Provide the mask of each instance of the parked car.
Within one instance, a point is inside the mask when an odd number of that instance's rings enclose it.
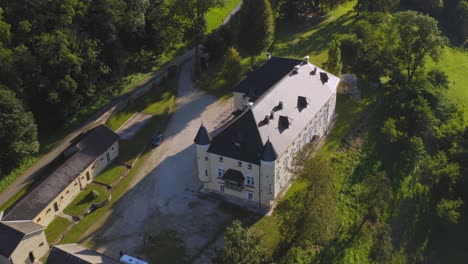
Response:
[[[163,138],[162,134],[157,134],[159,135],[155,135],[152,139],[152,143],[151,143],[153,147],[159,146],[162,142]]]

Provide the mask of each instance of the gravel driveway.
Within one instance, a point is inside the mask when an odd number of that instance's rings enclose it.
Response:
[[[208,263],[213,253],[213,249],[222,243],[222,231],[233,221],[233,216],[221,207],[221,201],[201,196],[197,191],[201,186],[197,174],[196,153],[193,139],[202,121],[210,131],[219,125],[232,109],[232,100],[220,101],[192,87],[190,76],[192,62],[184,65],[181,71],[178,91],[177,108],[164,134],[165,139],[161,145],[152,151],[146,163],[137,174],[130,190],[123,198],[114,205],[112,214],[95,234],[100,234],[97,240],[96,250],[117,258],[120,250],[136,256],[144,254],[142,249],[147,242],[143,239],[149,235],[155,238],[161,231],[170,230],[176,233],[178,238],[183,241],[185,253],[185,260],[191,263]],[[166,263],[163,259],[157,263]]]

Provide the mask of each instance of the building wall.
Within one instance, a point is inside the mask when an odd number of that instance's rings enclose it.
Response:
[[[210,169],[208,155],[207,151],[209,147],[209,145],[196,145],[197,157],[198,170],[199,180],[203,182],[205,182],[210,181],[209,172]]]
[[[244,108],[244,97],[243,99],[244,94],[243,93],[233,92],[234,98],[234,109],[237,110],[243,110]]]
[[[326,135],[335,115],[336,94],[333,94],[327,103],[323,105],[320,111],[314,116],[284,153],[276,160],[275,179],[275,197],[277,197],[280,193],[285,191],[288,186],[288,183],[293,175],[292,171],[294,164],[294,159],[297,153],[307,144],[311,142],[314,136],[321,138]]]
[[[33,221],[44,226],[46,226],[55,219],[55,217],[58,213],[63,211],[79,194],[90,183],[118,156],[119,150],[119,145],[117,141],[102,155],[89,167],[82,173],[68,186],[46,207],[35,217],[34,217]],[[54,204],[56,203],[59,210],[56,212],[54,209]],[[109,153],[110,161],[107,160],[107,153]]]
[[[27,264],[31,263],[29,259],[29,253],[32,252],[35,258],[38,259],[45,255],[48,252],[49,248],[44,231],[36,232],[25,236],[21,242],[12,254],[11,259],[12,263],[17,264],[23,264],[23,263]]]
[[[212,191],[236,197],[243,199],[248,202],[254,203],[258,203],[259,187],[259,172],[260,166],[258,165],[245,162],[241,161],[242,165],[241,167],[237,166],[239,161],[228,157],[224,157],[222,162],[219,161],[219,155],[208,153],[209,165],[209,180],[211,181],[205,183],[204,187]],[[245,179],[244,183],[244,187],[242,191],[232,190],[225,187],[223,192],[221,189],[221,186],[225,186],[224,181],[218,177],[222,177],[222,173],[229,169],[234,169],[240,171],[244,175]],[[254,182],[253,186],[247,186],[247,176],[253,176]],[[252,200],[248,200],[249,193],[252,193],[253,197]],[[251,169],[248,168],[249,164],[251,165]]]

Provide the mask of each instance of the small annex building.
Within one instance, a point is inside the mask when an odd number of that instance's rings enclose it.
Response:
[[[3,221],[31,220],[46,227],[54,219],[58,212],[62,212],[94,178],[108,166],[119,155],[119,136],[104,125],[100,125],[84,133],[78,143],[72,146],[64,152],[68,158],[59,166],[41,183],[12,206],[5,211]]]
[[[15,264],[19,263],[26,264],[34,263],[38,259],[45,255],[48,252],[49,248],[44,231],[44,227],[31,221],[0,221],[0,264]]]
[[[80,245],[75,243],[67,244],[55,245],[52,249],[48,258],[47,259],[46,264],[119,264],[120,262],[110,257],[84,247]]]
[[[199,179],[203,184],[203,191],[215,194],[235,203],[269,210],[280,195],[289,187],[292,178],[293,158],[306,145],[310,143],[315,144],[329,132],[335,117],[337,87],[341,79],[310,63],[308,56],[303,60],[273,57],[268,57],[265,63],[251,72],[233,88],[234,100],[234,109],[239,114],[220,129],[210,133],[202,123],[194,140],[196,147]]]

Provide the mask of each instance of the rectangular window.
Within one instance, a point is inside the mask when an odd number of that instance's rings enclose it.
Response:
[[[248,200],[253,200],[254,196],[252,192],[251,194],[249,191],[248,196]]]
[[[219,162],[223,162],[223,157],[220,156],[219,158]]]
[[[103,161],[104,159],[104,157],[100,157],[102,158],[99,160]]]
[[[272,194],[272,186],[273,185],[269,184],[269,193]]]
[[[248,164],[248,167],[246,167],[250,170],[252,170],[252,164]]]
[[[224,192],[224,185],[220,184],[219,186],[219,190],[222,192]]]
[[[76,182],[75,181],[74,186],[77,186],[79,184]]]
[[[206,155],[205,158],[206,162],[208,159],[208,157]]]
[[[238,161],[237,165],[238,167],[242,167],[242,162],[240,161]]]
[[[42,241],[39,245],[39,247],[42,247],[44,244]]]
[[[68,191],[67,189],[66,194],[69,194],[69,190]]]
[[[208,176],[208,172],[209,171],[205,170],[205,176]]]
[[[225,170],[222,168],[218,168],[218,178],[222,178],[224,176]]]
[[[249,186],[253,187],[254,185],[255,187],[254,177],[252,176],[247,176],[246,182],[247,181],[246,185]]]
[[[114,148],[113,146],[111,150],[114,151],[115,147]]]

